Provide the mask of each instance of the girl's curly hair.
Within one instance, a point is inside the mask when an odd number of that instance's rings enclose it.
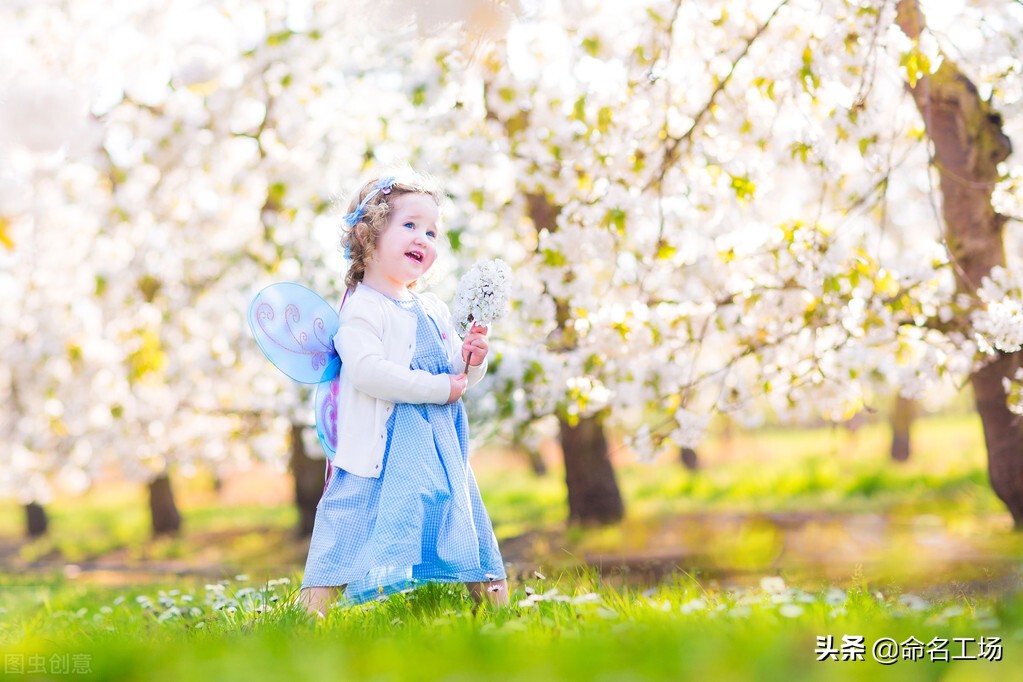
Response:
[[[372,259],[377,241],[385,226],[395,198],[408,194],[424,194],[429,196],[440,206],[442,196],[434,180],[425,174],[412,171],[399,174],[387,193],[380,191],[367,203],[357,223],[349,228],[347,224],[342,225],[340,247],[350,255],[349,265],[345,278],[345,283],[348,288],[353,288],[363,280],[368,262]],[[347,213],[351,214],[380,181],[380,177],[374,178],[363,184],[359,191],[350,200]]]

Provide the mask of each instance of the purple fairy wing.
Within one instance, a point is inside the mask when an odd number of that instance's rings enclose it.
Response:
[[[329,366],[324,376],[333,376],[328,380],[324,380],[317,386],[315,400],[315,419],[317,434],[328,461],[333,461],[337,449],[338,397],[340,380],[338,375],[340,364],[339,358],[331,363],[337,363],[337,369]]]
[[[304,286],[288,282],[271,284],[257,294],[250,306],[248,317],[253,334],[262,351],[274,365],[292,379],[301,383],[316,384],[333,379],[339,373],[340,361],[333,345],[333,337],[338,330],[339,320],[338,314],[325,300]],[[334,376],[325,375],[331,367]]]

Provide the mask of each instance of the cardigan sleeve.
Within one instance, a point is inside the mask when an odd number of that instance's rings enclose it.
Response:
[[[337,349],[342,361],[344,380],[350,381],[355,388],[375,398],[395,403],[421,403],[446,404],[450,394],[450,380],[446,374],[435,375],[423,370],[413,370],[386,359],[382,334],[383,324],[379,314],[369,305],[349,305],[345,312],[337,337]]]

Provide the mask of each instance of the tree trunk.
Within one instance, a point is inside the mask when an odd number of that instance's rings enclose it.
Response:
[[[611,462],[602,420],[596,416],[581,419],[577,426],[571,427],[563,416],[559,416],[560,431],[569,501],[569,522],[608,523],[620,520],[624,514],[623,503]],[[557,217],[561,209],[544,194],[529,194],[527,198],[530,218],[538,232],[545,228],[552,231],[557,229]],[[576,347],[575,333],[567,324],[570,315],[566,301],[556,299],[557,327],[548,341],[549,347],[569,352]]]
[[[680,459],[685,469],[691,471],[697,471],[699,468],[699,462],[697,452],[692,448],[684,447],[680,449]]]
[[[1000,354],[996,360],[987,364],[970,378],[978,411],[981,417],[988,456],[988,473],[994,492],[1005,503],[1012,515],[1017,530],[1023,530],[1023,431],[1020,418],[1007,409],[1007,398],[1003,384],[1003,377],[1013,376],[1020,365],[1019,353],[1009,354]]]
[[[560,424],[560,439],[564,455],[566,483],[568,491],[569,521],[587,524],[611,523],[621,520],[624,514],[623,504],[609,457],[608,444],[599,417],[587,417],[579,420],[577,425],[573,426],[563,419]]]
[[[548,470],[547,466],[539,450],[534,448],[525,448],[531,470],[536,477],[542,477],[546,475]]]
[[[170,480],[168,474],[164,473],[149,483],[149,502],[150,506],[153,537],[178,534],[181,530],[182,520],[175,502]]]
[[[1002,118],[979,95],[977,88],[947,56],[943,54],[943,60],[936,73],[923,76],[911,88],[915,103],[925,122],[927,134],[934,146],[934,163],[939,173],[947,241],[956,276],[957,291],[975,299],[977,287],[993,267],[1005,265],[1003,232],[1005,217],[994,212],[990,196],[998,176],[997,165],[1011,154],[1011,142],[1002,129]],[[1023,528],[1023,425],[1007,408],[1003,380],[1012,377],[1020,362],[1018,353],[1001,353],[971,376],[976,406],[982,422],[988,455],[988,470],[993,489],[1012,514],[1017,529]],[[910,38],[918,39],[925,23],[917,0],[899,0],[897,23]]]
[[[48,518],[44,507],[35,502],[25,504],[27,536],[31,538],[37,538],[46,534],[48,529]]]
[[[290,432],[290,467],[294,477],[295,491],[295,502],[299,512],[299,523],[296,531],[300,537],[311,536],[313,528],[317,506],[324,490],[324,479],[325,461],[321,459],[313,459],[308,456],[302,435],[303,425],[292,422]]]
[[[909,459],[911,451],[911,439],[910,435],[912,424],[916,415],[916,402],[899,394],[895,398],[891,419],[892,438],[890,455],[893,461],[904,462]]]
[[[548,468],[538,447],[531,446],[524,441],[525,429],[516,429],[512,436],[511,446],[516,450],[525,454],[533,474],[539,477],[543,477],[547,474]]]

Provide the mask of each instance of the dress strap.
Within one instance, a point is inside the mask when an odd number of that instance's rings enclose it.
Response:
[[[325,481],[323,490],[321,493],[321,499],[325,493],[331,477],[332,471],[332,466],[329,458],[326,462]]]

